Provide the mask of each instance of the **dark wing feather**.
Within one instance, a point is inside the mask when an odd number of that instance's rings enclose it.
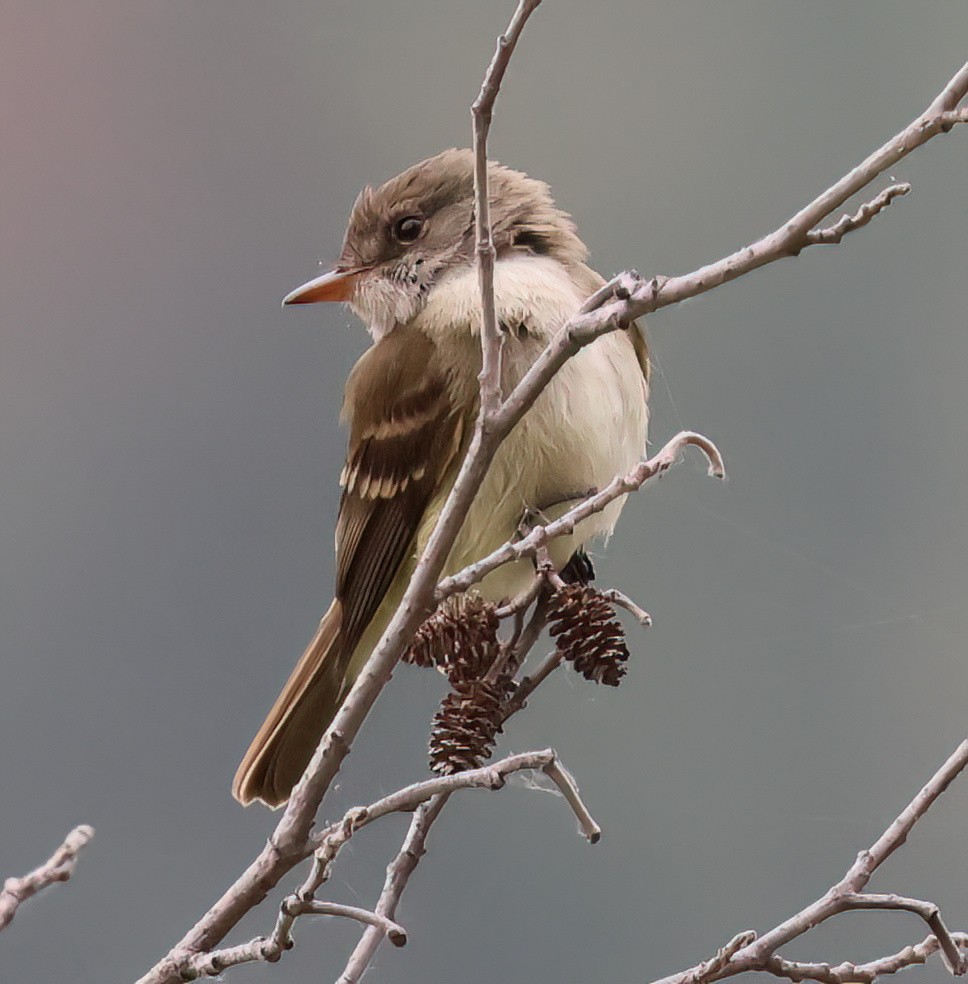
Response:
[[[456,455],[463,436],[462,415],[451,405],[446,377],[438,364],[433,344],[420,331],[398,327],[365,354],[357,364],[347,384],[344,414],[350,425],[350,439],[346,465],[342,476],[343,492],[336,532],[337,566],[336,594],[343,607],[344,652],[347,659],[385,596],[397,572],[412,551],[414,538],[429,504]]]
[[[413,543],[428,506],[454,460],[462,441],[462,416],[453,409],[434,347],[420,331],[400,326],[370,350],[358,362],[347,384],[344,414],[350,425],[349,451],[342,478],[343,492],[337,526],[337,596],[248,750],[236,774],[232,792],[243,804],[259,799],[275,807],[286,800],[342,700],[348,683],[347,671],[361,635],[374,616],[400,568],[413,551]]]

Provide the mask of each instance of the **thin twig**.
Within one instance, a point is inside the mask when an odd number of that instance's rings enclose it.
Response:
[[[511,656],[512,662],[518,666],[535,645],[547,623],[548,611],[552,594],[550,590],[546,588],[538,596],[530,617],[515,643]]]
[[[968,109],[957,108],[968,93],[968,66],[967,62],[921,115],[771,233],[725,257],[680,277],[656,276],[646,281],[633,272],[622,273],[594,294],[596,305],[586,303],[579,314],[561,329],[504,402],[502,412],[518,420],[559,369],[578,350],[600,336],[621,329],[649,313],[708,292],[768,264],[797,255],[810,245],[811,231],[893,165],[936,136],[951,130],[955,125],[968,123]]]
[[[386,881],[374,912],[388,919],[393,918],[402,893],[425,851],[426,839],[430,829],[448,800],[449,794],[442,792],[417,808],[400,851],[388,867]],[[349,959],[337,984],[358,984],[384,937],[384,932],[374,927],[369,927],[364,933]]]
[[[13,919],[20,905],[28,899],[50,885],[68,880],[74,872],[79,852],[90,843],[94,835],[94,829],[87,825],[79,825],[72,830],[61,845],[47,861],[24,876],[7,878],[0,893],[0,930],[6,928]]]
[[[231,967],[251,962],[275,962],[293,946],[292,929],[297,917],[316,915],[348,918],[367,925],[400,948],[407,943],[406,931],[398,923],[379,914],[362,908],[325,901],[305,900],[290,897],[282,904],[273,933],[269,938],[257,937],[247,943],[199,955],[186,961],[181,972],[183,980],[194,980],[205,976],[216,977]]]
[[[538,573],[543,577],[554,591],[560,591],[567,587],[566,581],[559,575],[551,558],[550,553],[546,545],[547,539],[543,538],[534,548],[533,555]]]
[[[928,958],[939,950],[939,941],[932,935],[915,945],[905,947],[901,951],[861,964],[856,964],[846,961],[839,964],[800,962],[786,960],[778,955],[771,957],[761,969],[775,976],[796,982],[808,980],[832,984],[871,984],[877,978],[894,974],[908,967],[926,963]],[[952,937],[957,946],[962,950],[968,949],[968,933],[954,933]]]
[[[544,767],[544,771],[555,783],[574,812],[583,835],[592,844],[596,844],[600,840],[602,831],[600,826],[588,810],[581,797],[576,783],[570,773],[561,766],[557,759],[554,759]]]
[[[726,471],[720,451],[708,438],[694,432],[684,431],[676,435],[653,457],[640,463],[625,476],[618,476],[604,488],[585,499],[557,519],[544,525],[536,526],[523,538],[507,542],[487,556],[444,579],[438,584],[435,595],[439,601],[452,594],[465,591],[491,572],[508,563],[527,557],[534,557],[550,541],[561,536],[570,535],[581,521],[603,510],[613,501],[638,489],[648,481],[663,474],[676,464],[684,448],[695,445],[707,456],[710,474],[722,478]]]
[[[375,908],[376,914],[392,919],[408,881],[424,853],[427,834],[449,798],[450,791],[435,795],[417,808],[401,850],[389,866],[383,891]],[[542,753],[531,753],[532,757],[542,755],[546,759],[542,769],[555,783],[575,815],[582,833],[591,844],[597,843],[601,836],[601,828],[589,812],[570,773],[561,765],[555,752],[550,749]],[[372,926],[365,931],[336,984],[358,984],[383,939],[383,933]],[[455,779],[468,773],[460,773],[448,778]],[[496,770],[502,781],[504,773]]]
[[[502,718],[502,723],[514,714],[525,708],[528,700],[533,693],[561,663],[564,658],[563,653],[556,647],[542,662],[534,672],[523,677],[520,681],[516,690],[505,706]]]
[[[613,604],[623,608],[631,614],[644,627],[652,626],[652,619],[651,615],[624,593],[614,587],[600,591],[602,597]]]
[[[914,826],[961,772],[968,766],[968,739],[965,739],[923,788],[870,848],[860,853],[842,883],[844,890],[855,893],[863,891],[875,870],[904,843]]]
[[[845,900],[845,909],[881,909],[907,911],[918,915],[927,925],[938,941],[949,972],[956,976],[962,975],[965,971],[964,958],[944,921],[939,908],[936,904],[922,900],[902,897],[892,894],[878,894],[865,893],[848,896]]]
[[[497,790],[504,787],[507,776],[522,771],[544,770],[556,757],[553,748],[512,755],[479,768],[444,776],[438,776],[412,784],[383,797],[367,807],[358,807],[348,812],[344,818],[321,831],[314,839],[318,853],[326,851],[334,844],[342,847],[356,831],[392,813],[409,812],[438,795],[452,793],[462,789],[479,788]]]
[[[502,620],[515,615],[522,614],[534,603],[546,580],[537,574],[525,589],[517,595],[495,610],[496,617]]]
[[[495,101],[515,47],[527,21],[542,0],[521,0],[505,33],[498,38],[494,55],[485,75],[480,92],[472,107],[474,157],[476,254],[482,306],[481,339],[483,359],[480,376],[481,416],[485,420],[497,413],[501,403],[500,378],[501,339],[496,316],[494,293],[494,274],[495,252],[492,236],[488,184],[487,141]]]
[[[831,245],[840,243],[846,234],[869,224],[871,220],[897,198],[907,195],[912,189],[911,183],[902,183],[890,186],[879,193],[875,198],[865,203],[852,215],[846,214],[835,224],[828,227],[811,230],[807,236],[807,243],[812,244]]]
[[[439,776],[411,784],[383,797],[366,807],[355,807],[348,811],[343,818],[320,831],[313,839],[315,850],[313,870],[296,894],[307,899],[328,879],[330,869],[340,850],[358,830],[393,813],[410,812],[436,796],[473,788],[496,790],[503,788],[509,775],[523,771],[544,770],[556,757],[553,748],[511,755],[479,768],[444,776]]]
[[[504,787],[508,776],[521,771],[542,771],[552,775],[556,769],[567,775],[552,748],[512,755],[477,769],[420,781],[395,791],[364,807],[353,807],[340,820],[326,827],[313,838],[305,854],[315,852],[312,870],[297,891],[283,900],[272,932],[268,937],[257,937],[245,943],[204,953],[174,952],[171,957],[177,964],[178,980],[192,980],[206,976],[217,976],[230,967],[254,961],[276,962],[292,945],[292,928],[297,918],[309,914],[342,916],[366,923],[375,931],[363,936],[367,946],[356,955],[361,968],[364,954],[375,952],[378,933],[400,947],[406,942],[406,932],[393,920],[396,904],[412,871],[398,858],[381,900],[373,911],[314,899],[313,895],[328,878],[332,865],[342,848],[359,830],[388,815],[422,810],[425,824],[421,829],[424,837],[450,795],[463,789],[478,788],[496,790]],[[589,824],[588,812],[578,798],[578,809],[572,799],[567,800],[584,828]],[[431,812],[430,804],[437,804]]]
[[[815,965],[827,969],[819,974],[806,972],[800,977],[794,976],[803,965],[792,964],[776,956],[777,950],[821,923],[850,908],[909,908],[920,901],[890,896],[866,896],[867,905],[856,901],[873,874],[888,857],[903,844],[915,825],[950,784],[968,765],[968,740],[965,740],[869,849],[861,852],[842,880],[801,911],[733,953],[726,962],[703,974],[703,981],[707,983],[750,971],[766,971],[795,980],[809,977],[835,984],[872,978],[831,976],[829,964]],[[965,947],[963,934],[950,934],[940,920],[940,913],[935,917],[926,909],[918,913],[935,929],[941,929],[941,938],[932,951],[943,947],[949,969],[956,974],[965,972],[965,961],[957,949]],[[696,974],[704,965],[660,979],[652,984],[695,984]],[[885,960],[900,962],[896,968],[924,960],[896,955]],[[887,905],[886,899],[912,904]]]

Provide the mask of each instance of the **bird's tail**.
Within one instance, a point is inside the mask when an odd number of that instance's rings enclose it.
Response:
[[[232,788],[233,796],[244,805],[260,800],[272,808],[284,804],[308,763],[324,731],[336,714],[350,681],[346,679],[349,657],[341,630],[342,606],[338,599],[333,602],[245,755],[236,773]]]

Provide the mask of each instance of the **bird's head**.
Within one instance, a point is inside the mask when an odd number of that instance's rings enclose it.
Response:
[[[340,257],[334,269],[296,289],[285,298],[284,305],[340,300],[348,303],[377,338],[415,318],[438,283],[453,272],[472,267],[475,261],[474,158],[469,150],[450,149],[417,164],[377,188],[366,187],[357,198],[350,217]],[[498,259],[514,253],[547,256],[566,264],[582,262],[588,253],[569,216],[555,206],[547,184],[490,161],[488,171],[492,235]]]

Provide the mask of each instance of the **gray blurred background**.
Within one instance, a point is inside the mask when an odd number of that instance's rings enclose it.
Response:
[[[468,108],[513,3],[160,0],[0,0],[0,874],[19,874],[46,856],[77,821],[98,828],[74,881],[27,904],[0,942],[3,981],[131,982],[171,946],[260,848],[274,817],[232,802],[228,788],[236,763],[330,598],[342,381],[368,338],[342,308],[279,309],[281,297],[335,257],[357,188],[470,137]],[[598,573],[636,596],[656,617],[653,629],[629,631],[635,666],[618,692],[597,690],[561,673],[510,726],[502,751],[556,745],[607,832],[598,848],[585,845],[561,801],[523,788],[463,795],[447,808],[400,912],[412,944],[379,954],[372,981],[645,982],[706,957],[738,929],[768,928],[821,893],[883,828],[955,746],[965,729],[966,660],[962,613],[968,592],[966,305],[968,132],[936,140],[895,169],[915,191],[839,248],[816,249],[653,318],[655,443],[685,426],[705,430],[725,451],[730,482],[708,480],[697,457],[631,501]],[[918,5],[891,0],[547,2],[529,25],[498,104],[491,155],[546,179],[576,219],[599,271],[685,272],[769,231],[921,111],[967,57],[968,8],[963,0]],[[435,675],[401,668],[356,747],[327,816],[423,775],[426,731],[443,684]],[[873,886],[938,900],[954,928],[968,928],[968,778],[952,789]],[[232,981],[333,981],[358,934],[354,924],[307,920],[282,964],[231,970]],[[925,935],[913,916],[850,915],[788,950],[800,958],[865,960]],[[354,840],[325,897],[370,906],[407,823],[397,817]],[[269,905],[239,927],[235,941],[269,930]],[[909,976],[942,981],[939,963]]]

